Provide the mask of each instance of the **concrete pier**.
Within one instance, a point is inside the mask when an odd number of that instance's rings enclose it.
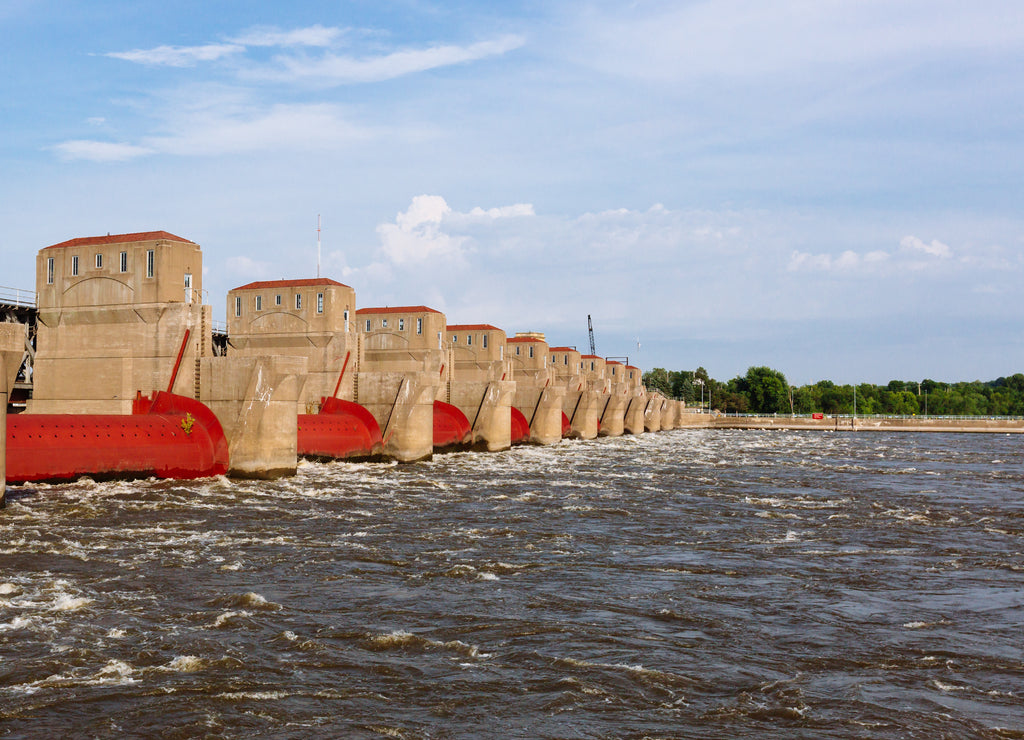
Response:
[[[511,361],[516,388],[513,403],[526,418],[530,426],[530,443],[546,445],[562,440],[562,425],[564,398],[567,389],[560,384],[550,361],[549,348],[543,334],[536,332],[521,332],[507,340],[507,356]]]
[[[473,432],[473,449],[492,452],[507,449],[511,446],[511,409],[515,392],[511,362],[505,359],[507,334],[499,328],[488,324],[460,324],[447,326],[446,332],[449,354],[445,400],[458,408],[466,415]]]

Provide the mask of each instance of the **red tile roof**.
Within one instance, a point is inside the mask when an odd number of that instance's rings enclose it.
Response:
[[[611,360],[607,360],[605,365],[620,365],[620,367],[623,363],[617,361]]]
[[[544,340],[532,337],[513,337],[506,340],[507,343],[518,342],[528,342],[545,343]]]
[[[257,281],[232,289],[235,290],[245,290],[270,289],[296,287],[329,286],[351,287],[336,281],[325,278],[312,278],[310,279],[278,280],[272,281]]]
[[[165,231],[153,231],[113,235],[90,237],[80,237],[46,247],[48,249],[67,247],[94,246],[160,240],[166,240],[194,244],[190,240],[182,238]]]
[[[549,351],[556,352],[574,352],[579,351],[574,348],[566,346],[562,346],[558,347],[551,347]]]
[[[586,359],[603,359],[599,356],[590,354],[585,354],[587,355],[582,355],[581,358]]]
[[[451,324],[446,326],[449,332],[454,331],[503,331],[500,329],[492,325],[484,324]]]
[[[442,313],[439,311],[422,305],[420,306],[377,307],[357,309],[356,314],[372,313],[376,314],[385,313],[389,314],[398,313],[414,314],[417,313]]]
[[[632,365],[627,365],[626,367],[629,369],[637,370],[641,369],[637,367]]]

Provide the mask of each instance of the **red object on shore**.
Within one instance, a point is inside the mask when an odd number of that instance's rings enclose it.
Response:
[[[316,459],[332,459],[357,460],[373,459],[381,454],[383,449],[382,434],[376,419],[365,407],[353,402],[332,397],[323,397],[319,414],[299,414],[298,419],[297,451],[299,456]]]
[[[820,420],[824,418],[824,414],[822,413],[813,413],[812,415],[812,419]]]
[[[137,394],[131,415],[20,414],[7,416],[6,475],[8,482],[55,482],[73,480],[83,476],[101,479],[154,477],[178,479],[191,479],[225,474],[228,470],[228,443],[218,420],[210,409],[196,400],[165,392],[154,392],[150,398]]]
[[[569,419],[563,410],[562,415],[562,438],[566,437],[571,431],[571,424]]]
[[[469,446],[472,441],[472,429],[467,417],[456,406],[435,400],[433,404],[434,409],[433,420],[433,446],[436,451],[440,451],[465,447]]]
[[[525,442],[529,440],[530,432],[529,423],[525,416],[520,410],[513,406],[511,409],[511,444],[517,444]]]

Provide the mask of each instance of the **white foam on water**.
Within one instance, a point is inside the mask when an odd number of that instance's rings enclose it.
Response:
[[[50,611],[75,611],[84,607],[93,602],[93,599],[85,597],[76,597],[66,593],[60,593],[57,597]]]
[[[8,582],[6,583],[0,583],[0,595],[6,595],[17,594],[21,592],[21,588],[17,584]]]
[[[190,673],[206,668],[207,662],[196,656],[190,655],[185,655],[176,657],[164,666],[160,667],[160,670],[171,672]]]
[[[111,628],[106,634],[107,637],[113,639],[119,639],[123,638],[127,636],[127,632],[124,630],[116,628]]]
[[[221,628],[229,625],[236,617],[245,618],[250,617],[252,613],[242,610],[244,611],[228,611],[221,614],[216,618],[211,626],[213,628]]]

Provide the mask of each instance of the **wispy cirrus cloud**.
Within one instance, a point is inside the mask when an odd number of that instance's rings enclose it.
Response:
[[[227,112],[215,107],[176,113],[165,125],[173,132],[143,137],[138,143],[74,140],[61,143],[53,147],[63,159],[101,162],[119,162],[157,154],[184,156],[208,156],[261,151],[288,151],[333,150],[366,140],[375,134],[351,122],[342,107],[332,104],[278,104],[265,109],[255,106],[238,106]]]
[[[239,54],[246,49],[243,45],[231,43],[223,43],[198,46],[161,46],[150,49],[139,49],[122,52],[111,52],[104,55],[108,57],[150,66],[191,67],[200,62],[208,62]]]
[[[245,69],[240,73],[246,79],[281,82],[306,81],[334,84],[377,82],[438,68],[461,64],[507,53],[524,45],[524,37],[511,35],[467,45],[437,45],[421,49],[404,49],[381,55],[360,57],[328,53],[318,58],[303,56],[279,56],[269,64]]]
[[[346,30],[338,27],[326,27],[318,24],[310,27],[288,30],[281,30],[275,27],[255,27],[244,32],[238,36],[230,38],[229,42],[248,47],[268,47],[279,46],[286,47],[295,46],[326,47],[334,44],[345,34]]]

